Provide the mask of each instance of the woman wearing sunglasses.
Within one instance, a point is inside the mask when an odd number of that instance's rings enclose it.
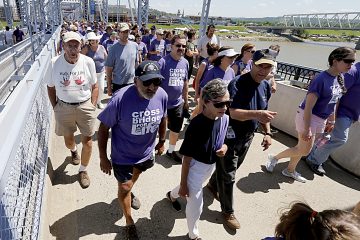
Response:
[[[244,74],[247,71],[251,70],[251,65],[252,57],[256,50],[255,47],[255,45],[251,43],[247,43],[242,46],[240,55],[236,58],[234,64],[233,62],[232,68],[234,71],[236,76]],[[247,66],[250,67],[250,69],[246,70],[245,70]]]
[[[235,78],[235,74],[233,69],[230,67],[233,63],[235,58],[239,55],[232,47],[228,47],[224,46],[226,47],[221,47],[218,52],[217,58],[215,59],[213,63],[214,67],[208,71],[207,72],[200,84],[200,88],[203,88],[207,82],[211,81],[213,79],[219,78],[221,79],[227,84],[233,79]]]
[[[107,56],[107,52],[103,45],[99,45],[99,40],[102,36],[97,36],[94,32],[91,32],[87,33],[86,38],[88,40],[88,44],[84,46],[82,50],[81,49],[81,53],[93,59],[96,69],[97,79],[99,87],[99,94],[97,102],[97,106],[100,110],[104,108],[104,105],[100,102],[103,98],[105,85],[105,63]]]
[[[198,225],[203,206],[203,184],[211,175],[215,169],[215,163],[226,154],[227,146],[223,143],[228,125],[229,118],[225,113],[230,104],[230,97],[227,89],[227,85],[220,79],[216,79],[207,83],[202,90],[203,111],[192,120],[185,133],[185,137],[179,152],[183,155],[182,171],[180,185],[168,192],[166,196],[171,203],[173,208],[177,211],[181,211],[181,206],[177,199],[179,197],[183,197],[187,199],[186,212],[187,223],[189,232],[189,238],[200,240]]]
[[[296,171],[296,167],[302,156],[307,156],[312,148],[314,144],[315,137],[318,137],[324,130],[329,131],[333,129],[335,121],[335,113],[334,115],[335,106],[342,95],[346,93],[343,73],[348,72],[355,60],[355,50],[347,47],[339,47],[331,52],[328,58],[329,68],[322,72],[311,81],[306,97],[300,105],[295,118],[296,129],[298,133],[298,142],[295,147],[289,148],[274,156],[269,154],[266,168],[268,172],[272,172],[278,161],[283,158],[291,158],[288,166],[282,172],[283,176],[291,177],[297,181],[305,183],[307,180]]]

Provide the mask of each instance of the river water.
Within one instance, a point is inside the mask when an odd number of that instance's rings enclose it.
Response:
[[[277,44],[281,47],[279,55],[277,58],[277,61],[285,62],[308,67],[320,69],[322,70],[327,69],[328,65],[327,63],[327,59],[331,51],[337,47],[342,46],[355,47],[354,43],[345,42],[319,43],[315,42],[309,43],[302,43],[279,41],[280,42],[260,41],[252,41],[251,43],[255,44],[256,49],[268,48],[272,44]],[[235,50],[240,52],[241,47],[249,41],[233,40],[226,40],[222,39],[221,42],[223,46],[230,46],[235,48]],[[360,52],[359,50],[356,57],[357,61],[360,61]]]

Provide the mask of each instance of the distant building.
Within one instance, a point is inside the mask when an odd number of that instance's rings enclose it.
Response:
[[[16,7],[13,7],[11,8],[12,12],[13,21],[20,21],[20,18],[16,9]],[[0,20],[6,21],[5,10],[4,6],[0,6]]]

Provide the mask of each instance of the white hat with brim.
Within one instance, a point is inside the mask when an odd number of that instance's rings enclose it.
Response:
[[[69,32],[64,33],[63,37],[63,41],[66,43],[72,40],[79,41],[77,42],[81,43],[81,36],[76,32],[71,31]]]
[[[218,57],[225,56],[229,57],[233,57],[237,55],[238,55],[240,54],[233,49],[232,48],[218,52]]]
[[[89,32],[88,34],[87,32],[86,39],[89,40],[98,40],[102,37],[101,36],[97,36],[94,32]]]
[[[118,27],[118,30],[122,32],[130,29],[128,24],[126,23],[120,23]]]

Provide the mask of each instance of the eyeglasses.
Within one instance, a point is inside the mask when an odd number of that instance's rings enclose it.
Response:
[[[152,79],[145,81],[141,82],[143,83],[143,86],[148,87],[152,84],[155,86],[160,86],[162,82],[162,79],[158,78],[154,78],[156,79]]]
[[[355,59],[342,59],[343,62],[347,64],[353,64],[355,61]]]
[[[221,102],[212,101],[214,107],[217,108],[225,108],[223,107],[229,108],[232,102],[231,100],[227,101]]]
[[[255,50],[246,50],[246,52],[248,52],[252,54],[256,53],[255,52]]]
[[[186,48],[186,45],[178,44],[174,45],[178,48],[183,47],[181,48]]]

